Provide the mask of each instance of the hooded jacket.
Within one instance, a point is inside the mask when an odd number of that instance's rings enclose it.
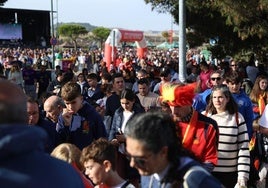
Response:
[[[56,188],[60,187],[69,188],[82,188],[83,184],[79,175],[72,166],[65,162],[52,157],[45,153],[44,149],[47,138],[47,135],[45,131],[38,127],[22,125],[0,125],[0,183],[1,187],[18,188]]]

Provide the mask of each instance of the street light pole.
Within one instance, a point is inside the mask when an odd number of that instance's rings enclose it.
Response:
[[[55,35],[54,34],[54,17],[53,13],[54,15],[53,4],[53,0],[51,0],[51,40],[54,39]],[[54,44],[51,43],[52,49],[52,68],[54,68],[55,58],[55,51],[54,46],[55,48]]]
[[[56,13],[57,17],[56,22],[57,20],[56,27],[56,36],[58,39],[58,31],[57,31],[59,23],[58,16],[59,18],[58,11],[58,0],[56,0]]]
[[[179,2],[179,79],[181,82],[185,82],[186,80],[186,15],[185,0],[178,0]]]

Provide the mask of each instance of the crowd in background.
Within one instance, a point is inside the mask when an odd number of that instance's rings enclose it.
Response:
[[[239,62],[233,59],[214,60],[207,59],[196,50],[188,50],[186,61],[186,81],[179,80],[179,69],[178,64],[179,58],[178,49],[167,50],[149,49],[145,58],[137,58],[135,49],[130,48],[118,49],[116,59],[108,68],[105,63],[102,50],[76,50],[70,49],[56,50],[54,59],[51,49],[36,49],[0,48],[0,74],[2,79],[7,79],[19,86],[29,97],[27,102],[28,124],[39,126],[45,129],[49,136],[49,140],[46,144],[46,152],[55,155],[52,151],[58,146],[64,143],[70,143],[74,145],[76,151],[81,151],[85,163],[89,163],[88,158],[96,160],[93,155],[97,155],[89,145],[102,143],[108,147],[110,143],[116,147],[117,151],[116,165],[111,167],[113,171],[112,177],[118,180],[118,184],[138,187],[140,183],[140,173],[130,165],[126,153],[126,139],[124,133],[128,122],[134,117],[155,110],[170,114],[184,133],[195,114],[202,114],[197,117],[195,125],[202,125],[198,133],[203,134],[207,123],[210,127],[208,134],[215,140],[205,141],[208,145],[202,145],[203,150],[197,151],[191,142],[182,142],[202,164],[205,168],[221,181],[227,188],[236,184],[265,187],[268,158],[260,157],[260,153],[249,147],[252,140],[259,136],[263,142],[258,143],[264,147],[266,143],[265,128],[260,128],[258,121],[263,114],[268,103],[268,76],[266,62],[257,62],[253,55],[248,62]],[[183,102],[178,102],[179,90],[188,85],[194,87],[194,92],[191,99],[187,99]],[[180,85],[179,89],[175,90],[175,98],[164,100],[165,85]],[[102,182],[109,183],[91,176],[91,181],[85,180],[85,185],[90,186],[97,185]],[[83,176],[81,164],[77,161],[72,163]],[[67,66],[63,66],[65,59],[70,62]],[[101,138],[106,138],[109,142],[102,140],[94,142]],[[260,165],[253,165],[258,158]],[[227,156],[231,154],[232,160]],[[86,175],[91,174],[86,170]],[[229,182],[224,181],[227,177]]]

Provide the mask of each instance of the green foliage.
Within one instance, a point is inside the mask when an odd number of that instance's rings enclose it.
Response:
[[[63,36],[73,38],[71,39],[78,37],[79,35],[88,33],[88,32],[85,27],[79,25],[73,24],[64,24],[60,26],[59,26],[58,30],[59,34]]]
[[[267,53],[268,45],[268,0],[186,0],[186,27],[193,32],[187,34],[187,38],[190,37],[188,42],[191,47],[197,46],[202,44],[202,42],[208,42],[209,38],[217,36],[219,40],[218,46],[212,47],[212,51],[215,50],[216,55],[220,56],[240,54],[249,51],[253,52],[260,56]],[[178,7],[179,0],[144,0],[146,4],[150,4],[152,6],[152,10],[156,10],[160,12],[169,12],[173,16],[176,23],[178,23]],[[266,53],[263,52],[265,49]]]
[[[166,41],[168,41],[169,35],[170,34],[166,31],[164,31],[161,33],[163,38],[165,38]]]
[[[89,32],[96,28],[96,26],[94,26],[88,23],[73,22],[63,23],[62,22],[58,23],[56,26],[55,24],[55,29],[58,25],[59,27],[64,24],[79,25],[85,27],[88,32]]]
[[[102,46],[104,42],[107,38],[109,35],[111,31],[110,29],[102,27],[98,27],[92,30],[92,37],[93,39],[98,41],[100,42],[100,46]]]
[[[58,31],[59,35],[70,38],[73,41],[75,49],[77,48],[77,43],[76,39],[77,39],[79,35],[85,34],[89,33],[88,32],[85,27],[81,26],[82,25],[70,24],[64,24],[58,27]]]
[[[3,5],[5,5],[3,4],[7,2],[7,0],[0,0],[0,6]]]
[[[102,40],[106,39],[109,35],[111,31],[110,29],[102,27],[98,27],[94,29],[93,28],[92,33],[96,39],[101,40]]]

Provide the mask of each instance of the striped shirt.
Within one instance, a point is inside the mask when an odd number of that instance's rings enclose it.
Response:
[[[218,163],[213,171],[216,172],[238,172],[238,178],[249,178],[250,162],[249,144],[249,140],[247,131],[247,127],[243,116],[238,112],[238,119],[236,114],[230,114],[226,111],[221,113],[210,115],[208,113],[208,116],[215,120],[218,124],[219,130],[219,134],[218,157]]]

